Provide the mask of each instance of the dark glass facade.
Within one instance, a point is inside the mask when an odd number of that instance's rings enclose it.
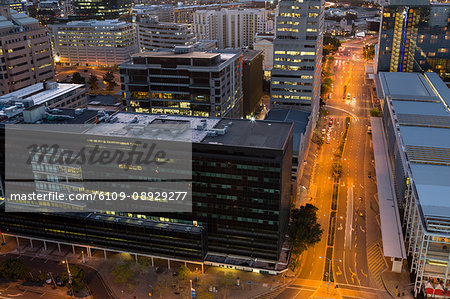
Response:
[[[82,244],[131,252],[170,256],[196,260],[203,259],[208,252],[226,255],[232,255],[262,259],[276,262],[279,257],[289,221],[289,211],[291,196],[291,176],[293,143],[292,134],[292,124],[277,122],[251,122],[247,120],[218,120],[218,125],[228,124],[231,128],[223,137],[207,137],[192,144],[192,213],[125,213],[93,214],[80,213],[60,214],[6,213],[0,216],[0,228],[2,232],[64,242]],[[108,168],[99,167],[98,178],[107,178]],[[241,144],[237,137],[251,140],[248,144]],[[25,191],[34,186],[35,181],[25,187],[17,186]],[[82,166],[80,170],[74,173],[88,173]],[[64,181],[56,184],[64,187]],[[53,189],[42,189],[49,191],[58,191]],[[90,184],[85,182],[84,189]],[[50,181],[44,184],[55,184]],[[120,184],[126,184],[124,179]]]
[[[387,5],[383,9],[378,55],[378,71],[401,72],[419,72],[434,71],[440,75],[446,81],[450,80],[450,29],[449,25],[450,17],[450,6],[445,4],[432,4],[417,6],[412,5],[407,7],[406,4],[401,6],[395,5]]]
[[[98,1],[86,0],[74,0],[72,3],[74,14],[68,17],[78,20],[83,19],[96,19],[101,20],[118,18],[119,16],[128,12],[131,10],[132,4],[131,0],[102,0]]]

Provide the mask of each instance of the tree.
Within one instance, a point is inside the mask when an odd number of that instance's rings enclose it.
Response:
[[[363,57],[368,60],[372,60],[374,58],[375,52],[375,46],[372,44],[368,44],[363,46]]]
[[[370,115],[373,117],[379,117],[381,114],[379,108],[375,107],[372,110],[371,108]]]
[[[91,90],[94,90],[99,88],[98,84],[98,80],[97,76],[91,74],[88,80],[88,84],[89,84]]]
[[[108,90],[112,90],[118,84],[115,82],[114,73],[112,71],[108,71],[103,75],[103,79],[106,83],[107,87]]]
[[[323,233],[323,230],[320,225],[317,221],[317,214],[318,208],[311,204],[307,204],[299,208],[301,209],[295,209],[291,211],[291,221],[288,232],[292,242],[293,246],[292,252],[295,256],[299,255],[310,246],[315,244],[320,241]]]
[[[21,279],[25,279],[29,273],[29,269],[24,265],[22,260],[17,258],[11,258],[4,261],[0,264],[0,276],[10,280]]]
[[[83,78],[79,72],[74,72],[76,73],[73,73],[71,81],[74,84],[85,84],[85,78]]]
[[[321,87],[321,96],[323,97],[331,91],[332,82],[333,82],[331,78],[327,77],[323,80]]]
[[[73,291],[76,292],[80,291],[84,288],[86,284],[84,280],[85,278],[85,274],[84,270],[79,267],[75,265],[69,265],[70,272],[72,276],[71,286]],[[70,285],[68,273],[66,268],[64,272],[61,275],[61,280],[66,284]]]
[[[334,54],[337,50],[338,52],[340,45],[341,47],[341,43],[339,39],[329,36],[324,36],[323,41],[323,45],[324,45],[323,49],[324,53],[323,51],[324,56],[330,54]]]
[[[178,269],[178,276],[180,280],[188,280],[189,276],[190,278],[191,273],[190,269],[183,265]]]
[[[130,263],[123,263],[125,264],[120,264],[115,267],[112,272],[112,274],[114,278],[114,282],[117,283],[125,283],[129,281],[133,275],[133,271]]]

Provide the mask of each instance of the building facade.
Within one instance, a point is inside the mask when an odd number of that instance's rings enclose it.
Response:
[[[270,79],[271,73],[271,71],[273,67],[273,46],[274,34],[272,33],[265,33],[261,34],[257,34],[255,37],[255,42],[252,47],[256,50],[261,50],[263,53],[264,59],[263,64],[264,76],[266,79]]]
[[[437,73],[446,81],[450,81],[450,39],[448,38],[450,34],[449,20],[450,16],[450,4],[431,3],[428,1],[411,0],[409,1],[390,1],[390,4],[383,7],[381,26],[381,30],[379,36],[379,48],[377,68],[378,72],[420,72],[433,71]]]
[[[186,115],[209,117],[242,117],[242,55],[241,50],[216,52],[196,52],[192,47],[176,47],[173,51],[145,52],[133,55],[131,61],[120,65],[120,73],[125,110],[146,113]]]
[[[157,17],[136,17],[136,28],[140,52],[150,51],[158,49],[171,49],[177,46],[186,46],[193,45],[196,41],[190,24],[183,24],[164,22],[159,22]]]
[[[431,297],[442,298],[450,296],[450,204],[448,200],[450,189],[450,165],[448,156],[450,135],[450,93],[448,88],[436,73],[393,73],[379,72],[381,94],[383,100],[383,120],[389,161],[392,166],[392,174],[407,254],[410,258],[408,265],[411,273],[415,275],[414,286],[415,295],[422,292]]]
[[[71,0],[72,12],[73,13],[69,16],[75,20],[86,19],[95,19],[99,20],[114,19],[119,17],[122,15],[131,11],[132,4],[132,0],[102,0],[98,1],[82,0]]]
[[[263,55],[262,51],[256,50],[244,50],[243,59],[243,78],[242,82],[243,88],[243,116],[248,117],[252,116],[259,106],[262,97],[263,91]]]
[[[306,1],[300,2],[289,0],[283,0],[279,2],[276,20],[276,37],[274,41],[274,58],[271,83],[271,108],[295,108],[312,112],[312,119],[314,123],[317,116],[320,99],[323,35],[324,13],[324,1]]]
[[[64,24],[55,24],[50,26],[52,30],[54,43],[55,62],[67,66],[111,66],[118,65],[128,59],[133,54],[138,53],[138,48],[134,24],[116,20],[97,21],[92,20],[88,21],[75,21]]]
[[[281,253],[289,219],[290,183],[292,157],[292,123],[174,116],[164,116],[121,112],[113,115],[111,126],[91,126],[89,130],[72,131],[73,136],[89,136],[88,140],[117,141],[119,137],[122,143],[112,142],[110,148],[118,148],[122,151],[130,151],[137,137],[141,142],[151,142],[155,137],[154,128],[158,127],[157,139],[189,144],[192,148],[192,213],[155,213],[135,212],[125,213],[110,211],[103,213],[77,213],[36,215],[29,213],[5,213],[0,218],[0,227],[3,234],[33,237],[49,241],[73,244],[108,250],[112,249],[135,254],[144,254],[213,263],[249,270],[256,268],[261,271],[279,271],[288,267],[278,263]],[[89,182],[80,182],[80,175],[88,172],[80,166],[68,173],[62,165],[56,172],[52,169],[40,170],[35,182],[27,183],[31,191],[58,190],[65,193],[65,182],[76,179],[77,184],[83,184],[83,190],[88,190]],[[152,175],[138,170],[125,173],[129,180],[141,179]],[[97,168],[98,178],[103,178],[109,172],[105,169],[118,168],[112,163]],[[126,133],[133,127],[143,129],[139,137]],[[184,130],[175,132],[170,128],[191,128],[192,132]],[[56,135],[60,126],[53,126]],[[52,176],[47,181],[42,174]],[[23,192],[25,185],[17,187]],[[37,164],[30,169],[40,169]],[[16,141],[18,133],[11,137]],[[84,110],[80,116],[89,112]],[[10,141],[11,146],[17,143]]]
[[[54,79],[54,70],[51,49],[50,38],[47,34],[45,28],[41,27],[36,19],[30,18],[22,13],[17,13],[9,8],[7,5],[0,5],[1,18],[0,23],[0,54],[1,58],[0,65],[0,93],[5,94],[39,82],[50,80]]]
[[[267,32],[273,29],[273,21],[268,19],[269,11],[262,9],[222,9],[220,10],[197,10],[194,14],[194,33],[198,39],[217,40],[219,49],[230,48],[239,48],[252,46],[255,41],[255,34],[260,33]]]

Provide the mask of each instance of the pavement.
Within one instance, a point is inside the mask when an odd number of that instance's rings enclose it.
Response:
[[[392,298],[405,298],[412,299],[414,298],[413,293],[413,287],[410,281],[410,273],[405,271],[406,272],[398,273],[390,271],[382,272],[381,278],[384,286]]]

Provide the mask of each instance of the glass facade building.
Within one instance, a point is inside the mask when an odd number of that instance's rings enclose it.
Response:
[[[123,14],[131,11],[132,4],[132,0],[102,0],[98,1],[86,0],[73,0],[72,3],[73,10],[73,14],[68,17],[75,20],[86,19],[96,19],[100,20],[113,19],[117,18]]]
[[[234,256],[263,260],[273,269],[280,257],[289,219],[289,212],[291,196],[291,176],[293,141],[293,127],[291,123],[280,122],[174,116],[165,116],[120,112],[112,115],[111,132],[102,131],[101,138],[109,141],[113,148],[118,136],[114,136],[119,127],[143,127],[158,123],[160,138],[175,138],[170,134],[161,135],[164,127],[176,123],[188,124],[192,129],[192,212],[167,212],[163,213],[145,212],[115,212],[111,210],[97,213],[39,214],[26,213],[22,214],[8,213],[1,215],[0,226],[2,232],[16,235],[31,236],[48,240],[88,245],[93,247],[120,250],[125,252],[164,255],[192,260],[204,260],[208,254]],[[65,188],[81,184],[87,189],[92,183],[79,181],[80,175],[89,175],[108,181],[115,179],[108,174],[116,165],[107,165],[93,169],[86,169],[83,165],[76,168],[34,169],[35,181],[25,184],[20,180],[12,183],[24,192],[32,190],[33,186],[53,185]],[[119,177],[121,190],[129,190],[128,182],[142,177],[138,169],[129,168],[128,177]],[[129,119],[136,119],[131,124]],[[120,149],[125,149],[121,142]],[[57,190],[45,188],[41,190]]]
[[[429,1],[400,1],[398,2],[393,2],[383,8],[381,27],[379,38],[379,49],[377,54],[378,58],[377,70],[380,72],[422,72],[433,71],[437,73],[446,81],[450,80],[450,29],[449,25],[450,17],[450,4],[429,3]]]

